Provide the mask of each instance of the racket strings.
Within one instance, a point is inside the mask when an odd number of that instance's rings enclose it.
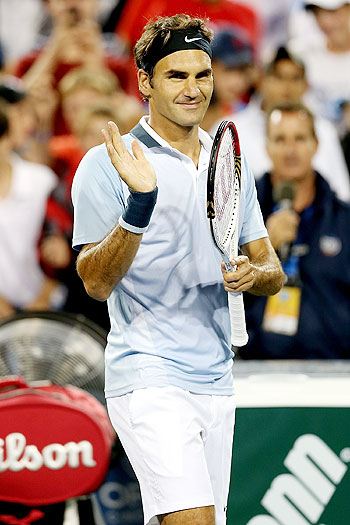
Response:
[[[236,164],[235,161],[235,149],[233,144],[231,131],[227,130],[221,140],[219,154],[217,157],[217,162],[215,179],[214,194],[215,219],[213,224],[216,241],[220,249],[225,252],[228,252],[228,244],[233,235],[236,226],[237,220],[239,202],[240,182],[240,156],[236,156]]]

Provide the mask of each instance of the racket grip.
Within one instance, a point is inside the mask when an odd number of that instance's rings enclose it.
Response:
[[[248,336],[246,328],[245,313],[244,309],[243,296],[242,292],[238,293],[228,292],[228,301],[230,318],[231,332],[231,343],[233,346],[240,347],[246,345],[248,341]]]

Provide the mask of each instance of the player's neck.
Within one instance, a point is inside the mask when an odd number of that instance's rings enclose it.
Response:
[[[166,119],[159,114],[155,115],[151,114],[148,123],[156,133],[170,144],[174,148],[191,158],[197,168],[198,166],[199,157],[201,148],[198,136],[198,125],[190,127],[191,126],[182,126]]]

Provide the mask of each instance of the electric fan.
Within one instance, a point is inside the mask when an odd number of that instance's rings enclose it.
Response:
[[[0,376],[15,375],[20,375],[29,383],[39,381],[48,381],[57,385],[74,385],[88,392],[104,404],[104,349],[106,342],[106,332],[97,325],[81,315],[47,311],[20,313],[0,323]]]
[[[68,464],[53,470],[41,465],[11,469],[11,464],[2,456],[2,474],[0,482],[0,514],[17,523],[23,523],[21,517],[39,510],[44,517],[39,522],[62,524],[65,505],[61,502],[75,498],[79,523],[94,524],[92,503],[89,494],[100,486],[109,464],[114,435],[105,412],[99,404],[81,396],[77,390],[71,389],[70,385],[82,389],[104,404],[104,349],[106,342],[106,332],[82,315],[45,311],[20,313],[0,322],[0,381],[3,376],[22,376],[29,388],[23,388],[19,381],[17,390],[6,388],[1,392],[0,407],[2,426],[1,442],[8,445],[15,435],[24,442],[22,463],[27,450],[37,450],[37,458],[45,450],[55,446],[62,451],[66,443],[88,443],[94,455],[94,465],[86,471],[85,464],[81,463],[72,470]],[[50,383],[66,390],[50,391]],[[50,421],[46,426],[41,424],[42,420]]]

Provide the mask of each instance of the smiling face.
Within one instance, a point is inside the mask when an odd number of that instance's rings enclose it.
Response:
[[[273,170],[281,179],[288,180],[299,181],[313,173],[312,161],[317,149],[317,140],[314,136],[310,119],[305,113],[299,111],[290,113],[274,110],[270,116],[267,127],[267,151],[273,163]]]
[[[213,89],[213,78],[210,57],[203,51],[195,49],[174,52],[160,60],[155,66],[152,80],[143,70],[139,70],[139,87],[141,92],[149,101],[152,126],[162,125],[173,123],[182,127],[192,127],[197,125],[202,121],[209,104]]]

